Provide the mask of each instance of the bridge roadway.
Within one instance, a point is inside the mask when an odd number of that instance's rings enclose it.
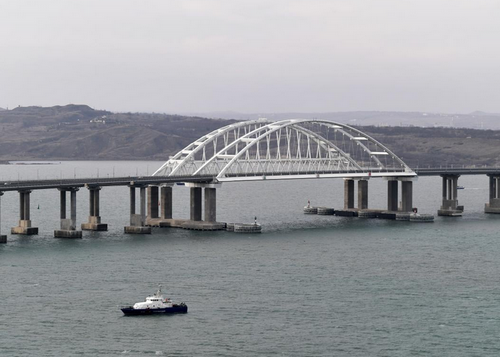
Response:
[[[206,184],[216,182],[216,176],[203,176],[138,176],[95,178],[54,179],[52,180],[31,180],[7,181],[0,183],[0,192],[11,191],[48,189],[103,186],[129,186],[132,184],[135,186],[161,184],[173,184],[179,182]],[[500,168],[413,168],[413,171],[419,176],[463,175],[500,175]],[[344,174],[347,177],[354,172],[348,171],[341,171],[340,174]],[[266,174],[260,173],[255,173],[255,176],[261,176]],[[325,172],[320,172],[319,175],[328,174]],[[385,174],[391,170],[384,170]],[[301,178],[299,174],[296,178]]]
[[[413,171],[419,176],[430,176],[453,175],[500,175],[500,168],[496,167],[484,168],[470,168],[464,167],[462,168],[413,168]]]
[[[210,183],[214,180],[214,176],[199,176],[195,177],[189,176],[179,176],[175,177],[159,176],[135,176],[137,177],[95,178],[62,179],[48,180],[37,180],[15,181],[7,181],[0,184],[0,192],[7,191],[33,190],[42,189],[68,188],[100,186],[136,186],[160,184],[173,184],[177,182]]]

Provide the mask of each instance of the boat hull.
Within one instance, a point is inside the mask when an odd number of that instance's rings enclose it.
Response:
[[[163,314],[186,313],[187,313],[187,309],[188,309],[186,305],[182,306],[178,305],[180,306],[175,306],[166,308],[150,309],[135,309],[131,307],[121,309],[124,314],[128,316],[135,315],[144,315]]]

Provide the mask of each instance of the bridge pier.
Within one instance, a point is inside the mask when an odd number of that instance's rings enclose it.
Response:
[[[344,210],[354,209],[354,191],[355,187],[353,179],[347,178],[348,179],[344,179]]]
[[[60,215],[61,223],[60,230],[54,230],[54,238],[82,238],[82,231],[76,231],[76,194],[79,189],[74,187],[72,188],[60,188]],[[66,194],[69,190],[70,194],[70,219],[66,219]]]
[[[1,231],[0,234],[0,244],[7,243],[7,236],[5,235],[1,235]],[[0,232],[1,230],[1,197],[5,193],[0,191]]]
[[[486,176],[490,177],[489,178],[489,203],[486,203],[484,209],[485,213],[491,213],[500,214],[500,176],[491,174]]]
[[[393,212],[412,212],[413,208],[413,181],[417,180],[413,177],[388,177],[388,191],[387,210]],[[399,182],[401,182],[401,207],[398,206]]]
[[[398,211],[398,180],[394,178],[389,178],[388,181],[388,199],[387,210],[390,211]]]
[[[140,214],[136,214],[136,191],[135,193],[136,186],[132,185],[130,187],[130,226],[124,226],[124,232],[130,234],[151,234],[151,227],[145,226],[146,220],[146,187],[142,186],[138,186],[140,189]]]
[[[159,191],[159,187],[151,185],[147,187],[147,203],[148,201],[147,210],[147,216],[150,218],[154,219],[159,218],[159,210],[158,208],[159,204],[158,195]]]
[[[358,209],[368,209],[368,180],[364,179],[360,179],[359,181],[358,179]]]
[[[190,187],[190,220],[193,221],[201,221],[202,219],[202,188],[200,187]]]
[[[100,201],[99,194],[102,187],[91,187],[87,186],[89,193],[89,219],[87,223],[81,223],[81,230],[98,231],[108,231],[108,224],[101,223],[100,210]]]
[[[411,181],[403,180],[401,181],[402,187],[402,205],[401,210],[404,212],[412,212],[413,208],[413,199],[412,201],[413,193],[413,182]]]
[[[444,174],[446,175],[441,175],[442,179],[442,205],[438,211],[438,216],[462,216],[464,207],[458,205],[457,191],[458,183],[458,179],[460,175],[456,175]]]
[[[146,225],[150,226],[169,227],[174,226],[179,223],[172,220],[172,185],[165,184],[161,186],[148,186],[147,193],[147,210]],[[160,193],[160,198],[158,198],[158,193]]]
[[[204,217],[206,222],[216,222],[216,188],[206,187],[205,190],[205,215]]]
[[[224,230],[227,224],[216,221],[216,189],[222,185],[220,184],[188,183],[185,184],[190,188],[190,220],[182,224],[181,227],[185,229],[196,230],[206,230],[210,231],[217,230]],[[204,202],[202,195],[202,189],[204,189]],[[204,204],[204,216],[202,215],[203,211],[203,202]],[[204,222],[202,219],[203,216]]]
[[[161,187],[161,193],[160,191],[161,199],[160,197],[161,206],[160,204],[161,212],[161,219],[172,219],[173,208],[172,207],[173,194],[171,185],[167,186],[166,185]]]
[[[38,235],[38,227],[32,227],[30,217],[30,196],[31,190],[23,190],[19,191],[20,203],[20,215],[19,226],[11,228],[11,234],[30,235]]]

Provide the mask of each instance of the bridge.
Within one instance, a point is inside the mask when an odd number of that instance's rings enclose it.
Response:
[[[384,145],[360,130],[349,125],[321,120],[292,119],[273,122],[260,119],[232,124],[213,131],[196,140],[170,158],[151,176],[108,178],[14,181],[0,183],[0,196],[9,191],[18,191],[20,216],[19,225],[11,229],[12,234],[38,234],[38,228],[32,226],[30,218],[30,194],[33,190],[46,189],[58,189],[60,193],[60,209],[61,227],[53,232],[55,237],[80,238],[83,232],[76,229],[76,192],[85,186],[89,192],[89,221],[81,225],[82,230],[107,230],[107,225],[101,222],[99,207],[99,191],[104,186],[128,186],[130,190],[130,225],[125,227],[125,233],[151,233],[151,226],[214,230],[225,228],[225,224],[216,221],[216,189],[226,182],[302,179],[339,178],[344,179],[344,211],[368,211],[368,183],[370,179],[380,178],[387,181],[387,212],[411,212],[413,208],[413,184],[419,176],[441,176],[443,180],[443,203],[437,215],[453,216],[462,215],[463,207],[458,205],[457,189],[459,175],[488,175],[490,179],[490,201],[485,207],[486,213],[500,213],[500,168],[411,168]],[[182,183],[190,188],[190,219],[172,219],[172,188],[175,183]],[[70,218],[66,217],[66,193],[70,194]],[[136,188],[140,191],[140,209],[136,214]],[[357,182],[357,207],[355,207],[355,182]],[[399,198],[399,182],[401,182],[401,206]],[[6,236],[1,236],[0,242],[6,241]],[[202,201],[204,189],[204,206]]]

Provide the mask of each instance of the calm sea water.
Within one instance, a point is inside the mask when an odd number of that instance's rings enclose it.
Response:
[[[101,192],[102,221],[109,224],[109,232],[85,233],[82,240],[53,239],[53,232],[58,226],[59,203],[57,190],[36,191],[32,193],[32,223],[40,228],[40,235],[30,237],[8,236],[8,243],[0,246],[0,356],[146,356],[150,355],[183,356],[494,356],[500,355],[500,217],[482,213],[488,194],[486,177],[460,177],[466,189],[459,191],[459,201],[467,208],[463,218],[438,218],[431,224],[304,215],[301,210],[309,198],[313,205],[341,207],[343,200],[343,180],[314,180],[225,184],[217,192],[218,220],[230,222],[252,222],[255,214],[265,229],[261,235],[195,232],[172,229],[154,229],[152,236],[123,235],[123,226],[128,224],[128,188],[104,188]],[[12,179],[150,174],[162,163],[156,162],[64,162],[51,165],[0,165],[0,181]],[[155,291],[157,283],[163,283],[167,297],[188,303],[189,311],[187,315],[139,317],[124,317],[118,307],[140,301]],[[440,203],[440,178],[420,178],[414,187],[414,202],[421,212],[435,213]],[[5,235],[18,220],[18,194],[9,191],[2,197],[1,228]],[[188,218],[188,188],[176,186],[174,190],[174,218]],[[369,207],[386,207],[386,182],[371,179]],[[78,219],[80,223],[88,218],[88,191],[83,189],[78,192]]]

